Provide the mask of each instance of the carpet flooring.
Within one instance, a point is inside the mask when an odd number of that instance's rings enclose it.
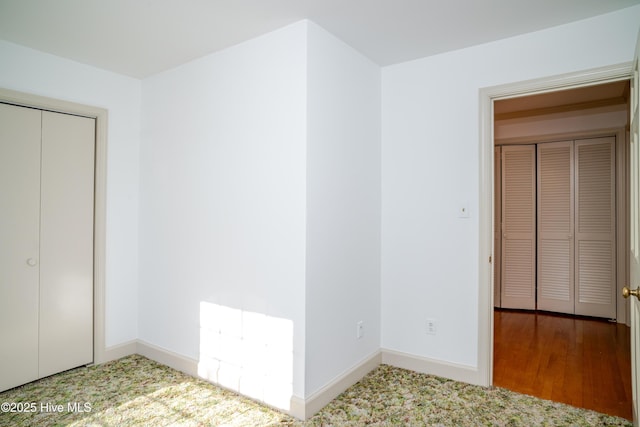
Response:
[[[142,357],[135,355],[101,365],[79,368],[0,393],[0,426],[275,426],[393,426],[631,426],[631,421],[515,393],[504,389],[479,387],[384,365],[380,366],[342,394],[308,421],[302,422],[250,400]]]

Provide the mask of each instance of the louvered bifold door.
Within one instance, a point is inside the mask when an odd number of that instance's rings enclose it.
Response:
[[[615,236],[615,137],[575,140],[576,195],[575,202],[576,215],[575,224],[575,314],[611,318],[616,318],[615,289],[615,257],[616,253]]]
[[[574,217],[573,176],[573,141],[537,144],[538,218],[537,229],[538,233],[537,252],[538,256],[537,295],[537,309],[574,314],[574,243],[573,239]]]
[[[536,226],[535,222],[536,204],[535,177],[535,145],[526,146],[502,146],[502,269],[501,304],[503,308],[535,309],[535,248]]]
[[[501,147],[497,145],[494,149],[494,259],[494,307],[501,307],[501,260],[501,242],[502,238],[501,225]]]

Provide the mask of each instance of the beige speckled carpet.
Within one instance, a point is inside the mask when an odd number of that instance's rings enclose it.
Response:
[[[417,426],[632,426],[627,420],[515,393],[499,388],[488,389],[383,365],[372,372],[305,423],[214,386],[139,356],[130,356],[104,365],[76,369],[10,390],[0,394],[0,426],[258,426],[290,425],[295,426],[387,426],[392,425]]]

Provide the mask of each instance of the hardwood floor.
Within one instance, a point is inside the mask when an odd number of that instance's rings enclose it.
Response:
[[[493,384],[514,391],[626,418],[632,420],[632,403],[629,328],[623,325],[595,319],[552,314],[495,309],[494,319],[494,373]]]

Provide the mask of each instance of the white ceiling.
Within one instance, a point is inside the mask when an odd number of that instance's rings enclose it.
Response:
[[[119,73],[140,78],[171,68],[188,61],[225,48],[305,18],[314,21],[382,66],[405,61],[551,27],[640,4],[640,0],[0,0],[0,38],[8,41]]]

